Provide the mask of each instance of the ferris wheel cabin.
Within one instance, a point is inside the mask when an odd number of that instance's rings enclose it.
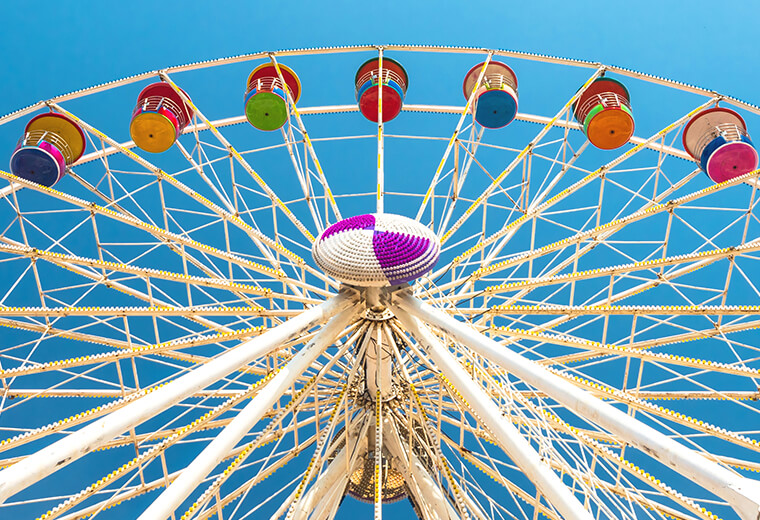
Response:
[[[409,80],[407,72],[399,62],[389,58],[382,58],[382,80],[380,76],[380,58],[373,58],[363,63],[359,68],[355,76],[356,97],[360,110],[364,117],[373,122],[378,122],[378,101],[381,84],[382,86],[382,121],[387,122],[393,119],[400,113],[408,86]]]
[[[606,150],[616,149],[627,143],[634,133],[634,121],[630,103],[630,95],[626,87],[620,82],[611,78],[601,77],[595,80],[580,96],[573,106],[574,117],[581,124],[584,133],[588,139],[595,147]]]
[[[19,141],[11,158],[10,165],[11,172],[18,177],[49,187],[57,183],[66,174],[66,168],[78,160],[82,155],[86,147],[86,142],[84,132],[78,124],[66,116],[55,113],[44,113],[36,116],[30,120],[26,126],[24,134]]]
[[[505,64],[497,61],[491,61],[487,66],[481,84],[477,89],[471,109],[475,119],[481,126],[491,129],[503,128],[513,121],[516,116],[518,108],[518,101],[517,78],[513,70]],[[475,89],[483,67],[484,62],[472,67],[465,76],[463,84],[463,91],[465,99],[469,99],[471,93]]]
[[[139,94],[136,106],[133,111],[130,126],[130,135],[137,146],[143,150],[152,153],[162,153],[170,148],[192,119],[193,111],[185,102],[180,94],[166,82],[158,82],[147,86]]]
[[[301,92],[301,83],[294,71],[287,66],[279,65],[280,75],[275,64],[268,63],[261,65],[252,71],[248,78],[244,101],[246,117],[250,124],[261,131],[272,131],[281,128],[288,119],[288,98],[285,88],[289,90],[294,103],[299,100]]]
[[[700,112],[691,118],[684,129],[683,136],[684,149],[699,163],[700,167],[714,182],[719,183],[735,178],[758,168],[758,154],[749,137],[744,119],[733,110],[721,107],[714,107]]]

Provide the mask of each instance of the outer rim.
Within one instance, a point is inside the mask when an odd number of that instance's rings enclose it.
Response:
[[[422,45],[407,45],[390,44],[386,45],[363,45],[288,49],[277,51],[264,51],[196,62],[170,67],[164,69],[149,71],[77,90],[51,98],[47,102],[60,102],[81,97],[93,93],[159,76],[159,72],[170,73],[201,69],[221,65],[269,58],[270,55],[283,56],[295,56],[355,52],[375,51],[380,48],[395,51],[424,52],[443,52],[455,54],[484,54],[491,53],[495,56],[499,56],[586,68],[597,68],[603,66],[599,62],[519,51],[478,47]],[[604,65],[607,71],[653,83],[670,87],[708,97],[712,97],[716,94],[714,90],[615,65]],[[0,124],[13,120],[45,106],[45,101],[38,102],[12,112],[0,117]],[[722,101],[760,115],[760,106],[742,100],[731,96],[723,95]]]

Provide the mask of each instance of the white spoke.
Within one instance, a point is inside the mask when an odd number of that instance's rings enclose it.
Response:
[[[679,519],[756,518],[760,507],[760,338],[760,177],[741,124],[716,128],[699,113],[740,114],[750,138],[760,127],[760,108],[717,92],[610,65],[500,49],[378,44],[254,53],[165,68],[60,95],[0,117],[11,167],[0,176],[0,517],[55,519],[113,518],[325,520],[341,517],[504,520],[551,518]],[[682,141],[706,146],[705,162],[742,146],[748,164],[725,165],[723,182],[714,182],[717,160],[702,167]],[[352,67],[361,63],[380,79],[366,99]],[[514,112],[508,128],[494,128]]]

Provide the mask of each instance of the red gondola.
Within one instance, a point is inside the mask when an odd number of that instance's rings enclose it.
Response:
[[[400,63],[390,58],[382,58],[382,79],[380,72],[380,58],[372,58],[361,65],[355,75],[356,97],[361,112],[369,121],[378,122],[378,99],[381,85],[382,87],[382,110],[383,122],[387,122],[395,118],[400,112],[403,104],[409,81],[407,73]]]

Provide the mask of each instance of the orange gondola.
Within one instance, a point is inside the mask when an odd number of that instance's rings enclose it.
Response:
[[[596,79],[581,95],[573,106],[574,117],[583,127],[583,131],[591,143],[598,148],[608,150],[619,148],[628,142],[634,133],[634,121],[630,103],[630,95],[626,87],[620,82],[611,78],[603,77]]]
[[[140,93],[130,123],[130,135],[137,146],[143,150],[152,153],[160,153],[169,149],[192,119],[193,111],[178,92],[170,84],[163,82],[158,82],[147,86]]]

